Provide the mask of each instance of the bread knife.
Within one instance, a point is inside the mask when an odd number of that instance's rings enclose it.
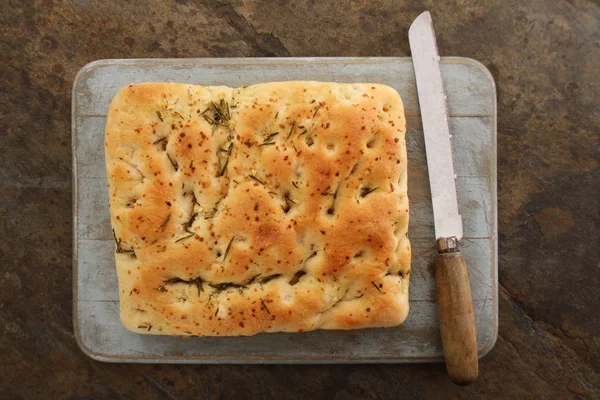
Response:
[[[409,40],[413,61],[423,128],[432,199],[437,249],[438,253],[435,259],[435,273],[437,302],[441,336],[448,373],[453,382],[460,385],[468,385],[476,380],[478,373],[478,354],[473,303],[465,259],[458,249],[458,242],[463,236],[462,218],[459,212],[456,186],[456,182],[446,100],[440,68],[439,56],[430,12],[424,12],[415,19],[409,30]]]

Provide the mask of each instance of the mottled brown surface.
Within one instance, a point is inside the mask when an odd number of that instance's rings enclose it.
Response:
[[[0,354],[0,397],[15,398],[184,398],[188,397],[229,398],[235,395],[250,398],[390,398],[402,395],[411,398],[451,397],[460,398],[515,397],[524,398],[597,398],[600,394],[599,320],[597,307],[600,301],[598,167],[600,7],[594,1],[506,0],[474,1],[339,2],[326,6],[315,1],[231,3],[181,1],[167,4],[157,1],[134,4],[83,1],[12,1],[0,2]],[[500,332],[496,348],[481,361],[479,382],[468,388],[453,387],[441,365],[276,366],[216,366],[110,365],[89,360],[77,347],[72,331],[71,292],[71,194],[70,91],[75,73],[88,62],[100,58],[147,57],[409,55],[407,32],[411,20],[427,7],[433,12],[441,54],[477,58],[491,69],[498,87],[498,120]]]

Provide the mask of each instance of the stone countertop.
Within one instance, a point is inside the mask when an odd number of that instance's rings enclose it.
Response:
[[[0,328],[0,397],[14,398],[270,398],[392,398],[401,395],[410,398],[600,398],[600,334],[599,201],[600,185],[599,172],[600,6],[594,1],[515,0],[398,1],[197,2],[193,1],[162,2],[22,1],[8,0],[0,3]],[[473,57],[484,63],[495,77],[498,93],[498,166],[500,327],[497,345],[480,363],[480,379],[471,387],[459,388],[449,382],[443,364],[422,365],[238,366],[214,365],[116,365],[92,361],[78,349],[72,330],[71,257],[71,88],[76,72],[88,62],[101,58],[288,56],[409,56],[407,33],[411,21],[426,8],[433,14],[441,55]]]

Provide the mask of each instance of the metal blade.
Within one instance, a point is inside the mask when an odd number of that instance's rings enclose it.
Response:
[[[456,188],[456,182],[448,120],[448,116],[446,100],[439,63],[439,57],[430,12],[424,12],[413,22],[409,30],[409,39],[415,73],[425,141],[427,159],[432,197],[436,239],[455,236],[459,240],[463,236],[462,220],[459,212]]]

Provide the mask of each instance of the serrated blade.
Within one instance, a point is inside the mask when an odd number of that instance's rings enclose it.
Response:
[[[430,13],[425,11],[413,22],[409,30],[409,39],[416,79],[418,96],[421,112],[432,197],[436,239],[447,238],[454,236],[459,240],[463,236],[462,220],[459,213],[456,187],[456,183],[446,100],[439,63],[439,56]]]

